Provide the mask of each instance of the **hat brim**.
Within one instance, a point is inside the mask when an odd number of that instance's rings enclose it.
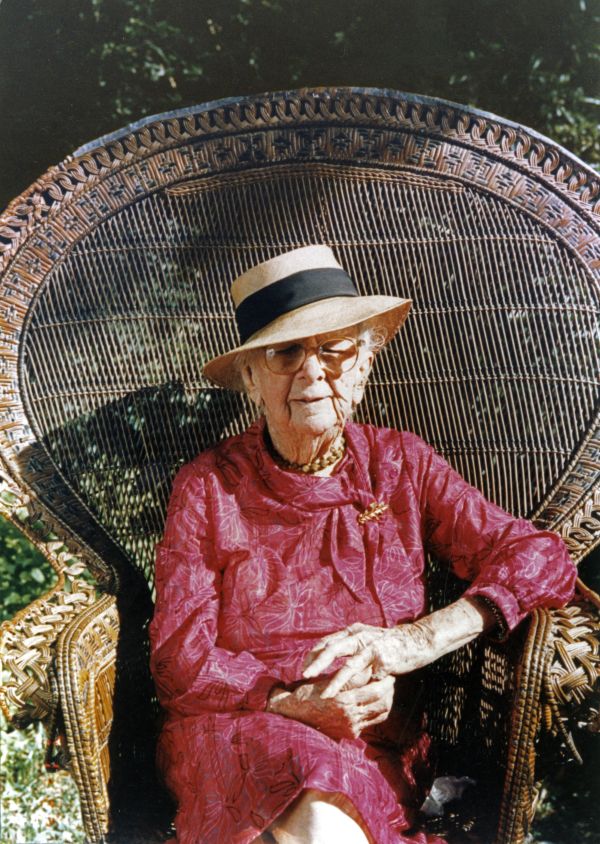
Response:
[[[305,305],[276,319],[250,337],[246,342],[227,353],[210,360],[203,367],[203,375],[213,383],[231,390],[244,391],[244,384],[236,362],[240,353],[276,344],[346,329],[365,323],[382,328],[388,343],[404,323],[412,304],[411,300],[388,296],[375,295],[351,297],[332,297]]]

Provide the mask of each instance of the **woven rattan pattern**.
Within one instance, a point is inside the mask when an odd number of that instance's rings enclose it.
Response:
[[[548,731],[561,739],[570,757],[582,762],[572,732],[589,721],[590,713],[585,711],[598,694],[597,688],[600,677],[600,622],[598,618],[600,597],[579,583],[581,596],[578,603],[557,611],[538,610],[534,613],[524,652],[520,661],[516,685],[518,693],[512,712],[512,725],[504,800],[501,808],[498,841],[521,844],[533,818],[538,794],[536,785],[535,740],[542,718]]]
[[[82,811],[86,830],[92,831],[94,838],[100,838],[108,827],[108,800],[107,785],[110,773],[108,734],[112,718],[112,698],[115,676],[115,656],[119,627],[114,597],[104,596],[96,605],[81,613],[76,622],[69,627],[58,640],[56,651],[61,697],[70,744],[79,748],[80,752],[72,757],[72,772],[77,782],[86,781],[80,793],[92,796],[92,800],[82,800]]]
[[[51,171],[3,216],[7,326],[20,323],[28,299],[44,279],[48,301],[53,287],[65,292],[65,278],[104,277],[110,272],[146,273],[172,284],[188,250],[187,271],[211,261],[213,278],[244,269],[252,258],[269,255],[277,248],[319,238],[354,249],[359,274],[382,269],[364,254],[370,239],[382,244],[386,287],[408,289],[418,297],[421,268],[433,278],[461,266],[456,286],[476,287],[481,272],[491,275],[506,267],[530,288],[556,295],[557,335],[572,315],[581,322],[564,336],[579,344],[589,333],[594,301],[588,297],[600,248],[593,220],[598,194],[598,178],[550,143],[494,118],[401,94],[340,90],[260,97],[161,119],[89,149],[77,159]],[[422,395],[462,379],[484,391],[480,399],[471,396],[471,414],[495,418],[497,431],[487,432],[487,446],[495,456],[486,462],[481,456],[482,436],[463,437],[471,429],[454,409],[464,403],[441,394],[438,404],[455,416],[454,435],[434,426],[435,413],[426,413],[430,426],[412,425],[456,461],[465,475],[514,512],[530,512],[536,497],[556,522],[577,507],[595,471],[583,478],[581,469],[592,448],[577,456],[569,446],[586,430],[595,379],[587,352],[582,367],[572,370],[579,348],[556,351],[556,344],[530,349],[528,339],[506,347],[505,357],[483,367],[442,359],[421,371],[421,394],[390,410],[384,403],[382,415],[410,426]],[[332,208],[313,186],[295,209],[279,201],[279,219],[264,219],[251,231],[253,256],[243,232],[219,234],[218,222],[243,221],[243,208],[256,210],[250,186],[270,164],[290,166],[292,162],[327,164],[319,179],[335,184],[330,165],[351,164],[364,182],[362,168],[371,164],[380,169],[380,182],[391,173],[413,185],[412,200],[403,211],[392,191],[344,196],[343,173],[338,173],[339,194]],[[504,292],[499,278],[497,301],[480,301],[477,321],[466,326],[451,283],[447,296],[454,320],[437,297],[426,312],[426,296],[419,302],[429,326],[415,337],[417,349],[442,341],[445,352],[456,330],[467,337],[465,347],[487,336],[488,347],[496,347],[496,338],[487,334],[486,317],[527,321],[533,339],[540,305]],[[216,214],[208,207],[208,227],[185,219],[185,209],[165,209],[167,200],[143,201],[165,186],[175,193],[190,190],[200,176],[230,173],[237,170],[242,202]],[[539,377],[555,391],[572,388],[564,407],[530,420],[526,428],[551,436],[522,442],[515,431],[501,432],[506,414],[545,404],[538,395],[521,405],[504,385],[513,355],[526,360],[533,354],[532,370],[511,371],[515,392]],[[34,439],[21,422],[20,399],[6,384],[7,457],[19,448],[21,466]],[[31,343],[32,354],[72,352],[69,331],[84,331],[85,315],[79,308],[75,321],[67,311],[63,346],[52,345],[51,328],[58,329],[62,314],[39,315],[35,330],[50,332],[48,342]],[[109,316],[117,294],[108,291],[109,304],[90,298],[90,321],[108,320],[96,370],[114,366],[111,345],[126,343]],[[86,396],[88,410],[116,398],[122,390],[155,384],[152,371],[129,383],[80,385],[75,392]],[[210,346],[230,340],[229,305],[219,292],[209,311],[213,325],[223,327],[222,337],[207,337]],[[532,502],[504,492],[506,479],[524,476],[538,485]],[[129,553],[147,568],[153,537],[130,539]],[[567,459],[572,459],[579,483],[547,488]],[[401,234],[411,250],[409,278],[389,279],[390,264],[406,262]],[[579,556],[595,542],[596,532],[577,527],[573,549]],[[437,205],[419,198],[419,186],[429,179],[437,189],[447,182]],[[152,343],[152,320],[167,315],[135,311],[125,318],[144,327]],[[37,454],[39,490],[46,498],[52,471]],[[134,219],[122,230],[130,233],[130,243],[119,243],[117,213],[126,210]],[[571,278],[579,292],[563,298],[557,279]],[[463,195],[465,186],[473,193],[450,211],[444,195]],[[225,267],[210,250],[238,250]],[[174,308],[169,325],[189,320],[190,312]],[[230,406],[221,411],[221,427],[241,412]],[[480,209],[486,209],[498,224],[481,228]],[[564,431],[566,405],[580,418]],[[190,239],[207,247],[203,255],[189,254]],[[62,414],[45,420],[45,428],[63,425]],[[31,401],[47,399],[47,390],[31,389]],[[122,360],[122,372],[135,371],[139,361]],[[38,381],[43,373],[33,360],[27,371]],[[456,233],[454,222],[466,210],[465,229]],[[113,530],[120,542],[131,526],[120,525]],[[199,394],[199,387],[188,376],[184,389]],[[9,370],[12,362],[9,330],[5,359]],[[165,244],[180,245],[182,255],[172,256]],[[73,362],[83,380],[86,368],[77,358]],[[74,384],[65,384],[63,399],[70,397]],[[498,341],[512,340],[506,325]],[[536,467],[521,465],[536,453]],[[148,258],[123,253],[148,250]],[[148,226],[152,232],[151,245],[143,238]],[[421,256],[412,252],[412,244],[421,245]],[[505,244],[494,250],[495,236]],[[86,518],[77,519],[83,533]],[[134,340],[144,339],[141,327]],[[33,224],[36,237],[27,238]]]
[[[234,343],[226,280],[252,263],[293,245],[322,240],[331,243],[364,292],[411,293],[416,303],[409,328],[382,359],[372,380],[365,415],[371,422],[415,429],[451,459],[463,474],[501,504],[517,514],[530,515],[569,464],[590,423],[597,394],[595,349],[589,339],[595,326],[589,278],[579,262],[541,226],[502,201],[452,181],[429,192],[418,183],[371,168],[356,170],[306,163],[247,182],[241,176],[207,192],[147,196],[127,209],[127,227],[118,216],[96,226],[48,276],[30,315],[22,345],[29,415],[41,442],[67,482],[125,552],[151,576],[153,549],[161,530],[173,467],[249,421],[249,408],[239,400],[214,391],[198,377],[201,361]]]
[[[588,702],[600,675],[600,620],[590,618],[590,614],[583,611],[581,607],[576,605],[567,607],[552,614],[553,629],[552,646],[547,649],[548,655],[545,672],[545,693],[544,716],[547,728],[560,734],[574,757],[581,762],[581,758],[571,735],[570,724],[576,720],[572,712]],[[594,604],[599,610],[600,602],[598,596],[594,595]],[[586,713],[588,721],[591,713]]]
[[[58,636],[79,613],[95,601],[95,588],[79,577],[85,569],[84,564],[57,535],[61,527],[51,516],[30,500],[7,475],[0,477],[0,513],[15,524],[50,562],[57,574],[57,581],[52,589],[18,613],[16,617],[0,626],[3,675],[0,690],[0,705],[5,716],[16,725],[25,726],[35,720],[51,721],[55,713],[56,701],[48,674],[48,669],[54,657],[54,644]]]

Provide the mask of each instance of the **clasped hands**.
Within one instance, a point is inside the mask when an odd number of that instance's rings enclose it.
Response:
[[[496,622],[493,612],[475,597],[463,597],[454,603],[414,622],[390,628],[383,628],[358,623],[323,638],[306,656],[303,675],[307,682],[290,691],[280,688],[273,691],[269,699],[268,710],[296,719],[317,728],[334,738],[356,738],[367,727],[387,720],[393,701],[395,676],[411,672],[468,643],[482,632],[491,629]],[[321,677],[338,658],[347,658],[344,664],[330,679]]]
[[[395,676],[410,672],[427,664],[435,658],[426,628],[419,621],[388,629],[358,623],[338,632],[325,637],[307,654],[303,674],[307,681],[291,692],[283,689],[275,689],[269,700],[269,711],[294,718],[318,729],[333,738],[357,738],[363,730],[386,720],[392,707]],[[347,658],[344,664],[331,678],[319,679],[336,660],[343,657]]]

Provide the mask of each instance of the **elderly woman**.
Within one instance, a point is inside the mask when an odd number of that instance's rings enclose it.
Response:
[[[510,516],[486,500],[416,435],[349,422],[362,395],[376,353],[401,327],[411,302],[388,296],[361,297],[327,246],[309,246],[283,254],[250,270],[235,281],[232,290],[242,342],[238,348],[209,362],[203,372],[216,384],[246,391],[261,416],[247,431],[198,456],[176,476],[156,569],[156,610],[151,629],[153,674],[166,715],[158,761],[178,802],[177,841],[181,844],[243,844],[254,840],[302,844],[427,842],[441,839],[409,831],[423,796],[417,778],[426,768],[428,741],[412,705],[410,674],[494,627],[509,632],[536,606],[559,607],[571,597],[575,570],[559,537]],[[445,560],[469,585],[459,601],[427,616],[424,567],[428,550]]]

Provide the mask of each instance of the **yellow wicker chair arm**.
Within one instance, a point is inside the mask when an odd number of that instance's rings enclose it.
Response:
[[[590,703],[600,677],[600,596],[580,583],[579,593],[586,603],[573,604],[552,613],[551,645],[544,668],[544,688],[542,697],[544,726],[563,740],[566,747],[578,762],[582,761],[572,733],[574,714]],[[580,712],[581,721],[580,725],[596,731],[600,728],[597,712],[590,711],[585,713]]]
[[[513,710],[506,776],[499,828],[496,844],[523,844],[535,814],[539,793],[536,768],[536,738],[542,726],[561,739],[568,751],[577,761],[582,761],[571,732],[575,711],[593,696],[600,680],[600,597],[578,580],[579,602],[558,610],[537,610],[533,616],[516,678],[517,693]],[[595,724],[589,724],[590,729],[599,729]]]
[[[2,655],[2,679],[0,687],[0,705],[5,716],[10,723],[21,728],[36,720],[44,720],[52,713],[54,706],[48,671],[54,657],[57,639],[70,622],[84,609],[90,606],[95,600],[95,588],[88,583],[76,577],[72,571],[65,570],[65,579],[61,579],[50,592],[33,602],[10,621],[3,623],[0,629],[0,651]]]
[[[91,840],[96,840],[107,834],[109,821],[109,797],[107,787],[110,775],[109,737],[113,720],[113,698],[116,669],[116,658],[119,623],[115,599],[111,596],[103,596],[98,602],[87,608],[64,629],[57,643],[56,656],[61,705],[66,729],[66,738],[70,761],[69,768],[78,788],[86,833]]]

